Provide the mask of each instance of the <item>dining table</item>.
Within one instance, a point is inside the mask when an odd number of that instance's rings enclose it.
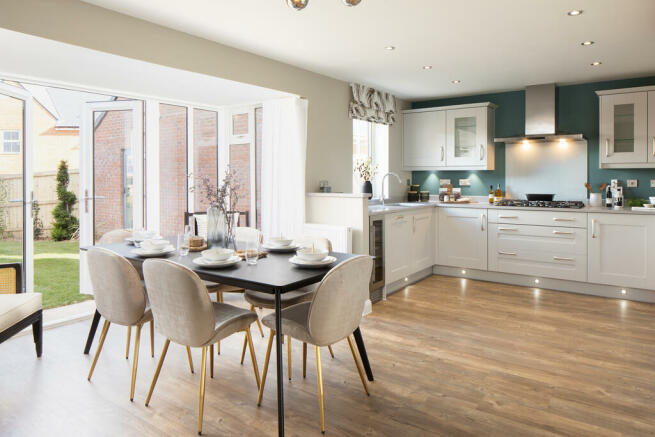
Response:
[[[281,294],[320,282],[330,269],[340,263],[357,255],[345,253],[332,252],[329,254],[337,260],[331,265],[319,268],[300,268],[289,261],[294,253],[277,253],[269,252],[254,265],[250,265],[243,261],[229,267],[219,268],[206,268],[194,263],[194,259],[202,255],[198,252],[191,252],[185,256],[180,256],[176,251],[162,257],[184,266],[195,272],[201,279],[222,284],[273,294],[275,298],[275,311],[276,331],[281,333]],[[278,421],[278,436],[284,436],[284,404],[283,383],[282,336],[276,334],[277,397]],[[141,272],[143,262],[147,259],[134,253],[135,247],[126,242],[94,246],[108,249],[126,258]],[[360,328],[358,327],[353,334],[368,380],[373,381],[373,375]],[[92,344],[101,315],[96,309],[83,353],[88,354]],[[81,247],[80,250],[85,251],[90,247]]]

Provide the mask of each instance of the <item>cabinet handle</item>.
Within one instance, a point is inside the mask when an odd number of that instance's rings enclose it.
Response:
[[[516,256],[517,254],[518,253],[512,252],[508,252],[500,251],[499,249],[498,254],[501,255],[507,255]]]
[[[398,216],[397,215],[396,220],[403,220],[404,218],[404,216]]]
[[[440,160],[441,162],[445,161],[445,151],[444,146],[441,146],[441,160]]]
[[[484,156],[484,145],[482,144],[480,144],[480,160],[483,160]]]
[[[559,231],[555,230],[551,233],[558,235],[571,235],[575,233],[573,232],[563,231]]]
[[[553,221],[563,221],[567,222],[576,221],[576,218],[567,218],[555,217],[554,216]]]
[[[501,219],[517,219],[520,217],[516,216],[507,216],[499,215],[498,218]]]
[[[592,219],[591,224],[591,236],[592,238],[596,238],[595,231],[596,219]]]
[[[553,260],[562,261],[575,261],[575,259],[574,258],[562,257],[557,256],[553,256]]]
[[[498,230],[501,231],[518,231],[518,229],[517,228],[513,228],[499,227]]]
[[[481,214],[480,219],[481,217],[481,231],[484,231],[485,229],[486,214]]]
[[[654,157],[655,155],[655,136],[653,136],[652,139],[652,153]]]
[[[606,157],[609,157],[609,138],[606,138]]]

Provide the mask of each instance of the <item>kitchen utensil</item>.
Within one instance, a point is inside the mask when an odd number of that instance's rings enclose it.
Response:
[[[197,265],[207,268],[219,268],[231,266],[236,264],[241,261],[241,257],[234,255],[225,260],[219,261],[215,261],[209,260],[203,257],[199,257],[195,258],[192,262]]]
[[[262,248],[270,252],[284,253],[287,252],[293,252],[299,247],[295,244],[291,244],[287,246],[276,246],[270,245],[267,243],[262,244]]]
[[[165,256],[176,251],[174,245],[170,245],[160,250],[155,250],[140,248],[136,248],[131,251],[136,255],[142,257],[160,257]]]
[[[234,251],[232,249],[222,248],[215,248],[202,251],[202,257],[211,261],[223,261],[228,259],[234,255]]]
[[[602,183],[599,188],[599,192],[602,193],[605,189],[607,186],[607,184],[606,183]]]
[[[292,240],[290,239],[283,238],[283,236],[278,236],[280,237],[274,237],[270,238],[267,240],[267,244],[272,247],[277,247],[281,248],[284,247],[288,247],[292,242]]]
[[[309,248],[303,248],[296,251],[296,256],[300,259],[304,261],[311,262],[317,262],[322,260],[328,256],[328,251],[324,250],[320,250],[313,247]]]
[[[525,195],[528,201],[553,201],[555,194],[546,194],[530,193]]]
[[[322,268],[327,267],[333,264],[337,259],[333,256],[328,256],[323,259],[319,261],[314,261],[312,262],[300,259],[298,256],[294,256],[289,259],[289,262],[293,263],[299,267],[306,268]]]
[[[164,239],[148,239],[141,242],[141,247],[147,250],[160,250],[170,245],[169,241]]]
[[[584,185],[587,189],[589,192],[593,192],[593,189],[590,183],[586,182]]]
[[[589,201],[589,205],[593,207],[601,207],[602,205],[602,195],[599,191],[599,193],[591,192],[590,194]]]

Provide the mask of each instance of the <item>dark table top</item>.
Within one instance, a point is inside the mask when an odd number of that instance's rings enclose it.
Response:
[[[181,257],[176,253],[161,257],[183,265],[198,274],[202,279],[229,285],[270,293],[291,291],[320,281],[328,271],[339,263],[357,255],[334,252],[329,254],[337,258],[336,262],[330,266],[318,269],[299,268],[288,261],[295,253],[269,253],[266,257],[259,259],[257,265],[252,266],[243,261],[230,267],[215,269],[202,268],[191,261],[195,258],[201,256],[199,252],[191,252],[187,257]],[[117,243],[97,246],[111,250],[128,259],[138,268],[147,258],[140,257],[132,253],[134,247],[125,243]],[[88,247],[81,247],[80,250],[88,250]]]

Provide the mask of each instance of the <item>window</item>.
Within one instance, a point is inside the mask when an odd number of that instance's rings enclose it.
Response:
[[[388,126],[361,120],[353,119],[353,170],[358,161],[371,157],[373,166],[377,165],[377,171],[371,182],[373,187],[373,198],[380,198],[380,183],[381,179],[388,171]],[[353,172],[353,192],[357,193],[361,191],[362,182],[357,174]],[[385,193],[388,197],[388,182],[385,182]]]
[[[9,131],[4,131],[2,136],[3,144],[3,153],[20,153],[20,134],[18,130],[13,130]]]

